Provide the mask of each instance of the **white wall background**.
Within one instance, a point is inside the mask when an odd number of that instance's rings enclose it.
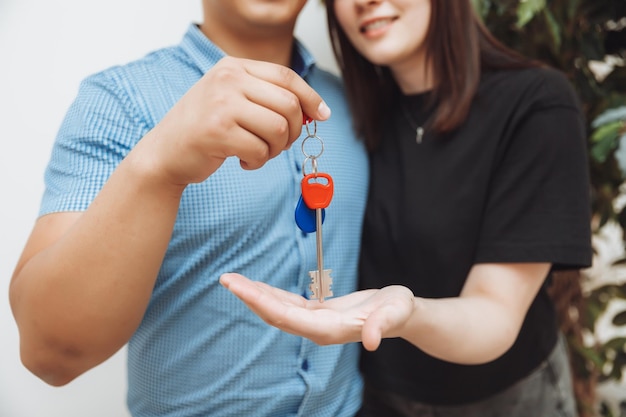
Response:
[[[19,360],[17,332],[8,303],[8,288],[10,276],[36,216],[43,187],[42,176],[56,132],[68,106],[75,96],[80,80],[90,73],[137,58],[154,49],[178,43],[190,22],[201,20],[200,0],[110,0],[102,3],[79,0],[0,0],[0,150],[0,417],[129,417],[125,402],[125,349],[100,366],[88,372],[65,387],[55,388],[46,385],[23,368]],[[318,56],[320,66],[336,71],[328,41],[323,9],[318,0],[310,0],[299,20],[297,35]]]

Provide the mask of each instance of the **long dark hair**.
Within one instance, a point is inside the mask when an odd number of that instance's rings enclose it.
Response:
[[[431,64],[436,87],[430,96],[432,103],[436,103],[435,111],[428,124],[430,130],[440,133],[450,132],[460,126],[466,118],[472,101],[478,88],[482,71],[493,69],[504,69],[523,68],[540,64],[522,56],[505,46],[494,38],[476,14],[469,0],[431,0],[431,16],[425,42],[427,59]],[[334,0],[326,0],[329,33],[334,53],[343,77],[356,131],[365,141],[369,149],[374,149],[382,136],[383,125],[400,93],[399,88],[388,68],[375,65],[366,60],[352,45],[339,24],[334,11]]]

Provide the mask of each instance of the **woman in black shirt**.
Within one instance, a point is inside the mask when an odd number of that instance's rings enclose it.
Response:
[[[365,349],[360,362],[366,385],[361,416],[535,417],[576,415],[565,346],[558,333],[554,309],[546,290],[553,270],[587,268],[591,263],[589,182],[583,120],[576,97],[564,75],[514,53],[493,39],[473,11],[470,0],[326,0],[331,35],[358,131],[370,148],[371,180],[363,231],[360,270],[361,291],[318,303],[232,275],[224,277],[223,282],[269,323],[322,344],[362,341]]]

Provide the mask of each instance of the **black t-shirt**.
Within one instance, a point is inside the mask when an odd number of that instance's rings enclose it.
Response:
[[[539,68],[485,73],[467,121],[453,134],[437,136],[427,130],[421,143],[415,142],[415,124],[410,124],[401,109],[404,105],[426,120],[425,104],[426,94],[402,97],[379,148],[371,154],[371,177],[369,197],[364,223],[360,270],[360,288],[377,288],[398,283],[411,288],[416,296],[436,298],[458,296],[474,263],[551,262],[554,269],[588,267],[591,263],[591,244],[588,163],[583,121],[576,97],[567,80],[555,70]],[[557,326],[553,307],[544,286],[532,304],[514,347],[497,360],[483,365],[459,365],[435,359],[402,339],[385,339],[377,352],[363,352],[361,363],[365,377],[380,389],[396,392],[417,401],[435,404],[461,404],[485,398],[511,385],[528,374],[544,360],[556,343]]]

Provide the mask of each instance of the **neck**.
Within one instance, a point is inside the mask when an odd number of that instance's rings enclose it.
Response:
[[[390,67],[392,74],[403,94],[408,95],[416,94],[428,91],[434,89],[435,83],[433,76],[432,66],[426,64],[425,59],[420,59],[418,60],[412,60],[396,64]]]
[[[229,30],[218,24],[204,22],[200,27],[201,31],[216,45],[228,55],[241,58],[265,61],[287,66],[291,64],[291,58],[294,41],[293,30],[286,29],[264,30],[239,30],[235,31]]]

